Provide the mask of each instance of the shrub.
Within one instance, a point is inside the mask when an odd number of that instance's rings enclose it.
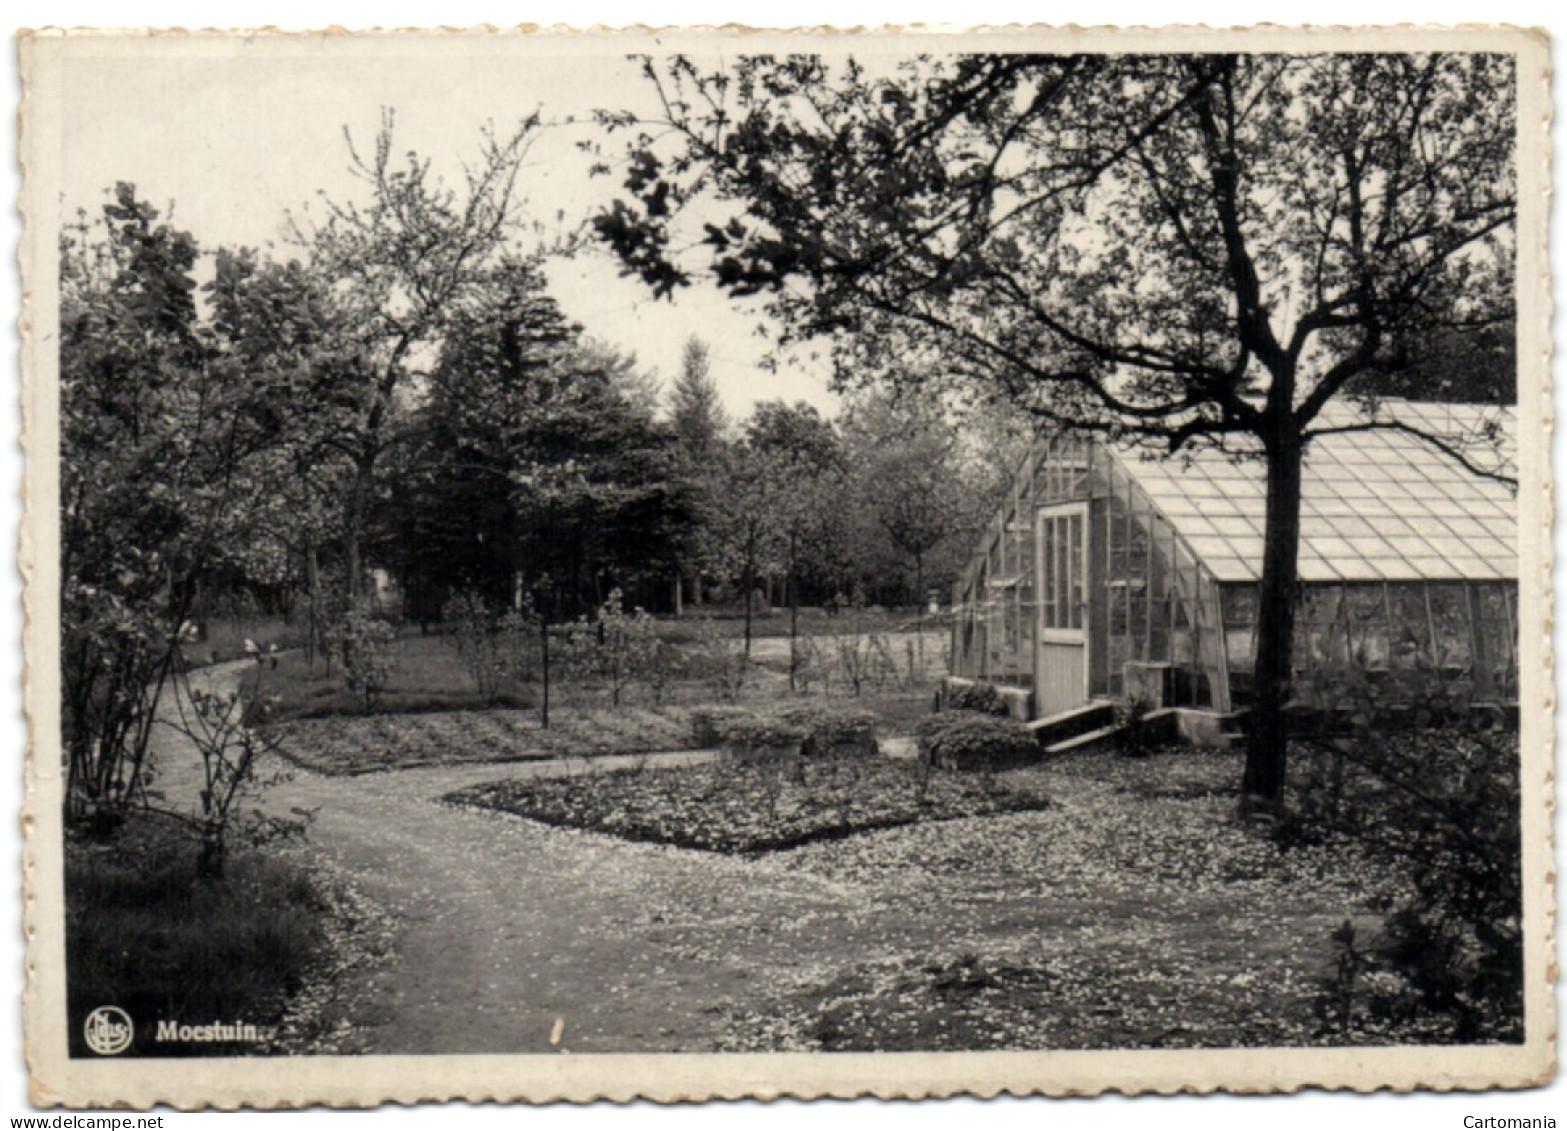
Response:
[[[723,743],[741,745],[800,744],[802,757],[817,759],[843,755],[845,746],[857,746],[862,754],[873,755],[878,751],[875,733],[876,717],[872,712],[850,707],[808,702],[797,702],[782,707],[760,706],[711,708],[692,712],[693,733],[699,746]]]
[[[164,721],[189,741],[199,755],[203,774],[199,797],[199,818],[190,820],[190,828],[199,844],[198,874],[205,877],[222,877],[232,840],[238,835],[254,847],[294,836],[302,836],[312,814],[295,809],[295,817],[283,818],[268,814],[254,802],[261,791],[288,780],[286,772],[262,778],[256,774],[257,759],[271,748],[271,743],[256,726],[271,703],[271,697],[259,694],[259,676],[248,703],[237,688],[221,695],[193,686],[184,674],[175,683],[171,716]]]
[[[1129,758],[1143,758],[1151,755],[1161,746],[1161,740],[1157,727],[1147,718],[1154,709],[1151,701],[1142,696],[1129,700],[1117,702],[1114,711],[1113,747],[1118,755]]]
[[[656,671],[662,649],[653,618],[639,608],[628,613],[623,607],[621,590],[613,589],[591,620],[584,616],[567,626],[558,654],[563,674],[575,690],[588,681],[600,681],[609,688],[611,705],[619,706],[626,691],[635,682],[646,680],[660,698],[671,673]]]
[[[856,746],[863,755],[875,755],[879,750],[875,735],[876,717],[872,712],[861,709],[814,703],[799,703],[784,708],[778,715],[784,722],[803,728],[807,736],[801,753],[808,758],[832,757],[843,753],[844,746]]]
[[[720,733],[726,746],[784,746],[804,743],[809,733],[805,727],[776,718],[766,717],[737,716],[723,721]]]
[[[736,719],[756,717],[757,712],[738,707],[698,708],[690,713],[690,719],[694,744],[699,747],[709,747],[721,744],[724,737],[724,732],[729,723]]]
[[[334,634],[337,647],[342,657],[345,683],[349,690],[362,698],[367,714],[373,711],[391,676],[391,652],[397,636],[391,625],[373,615],[366,607],[361,605],[350,610],[339,624]]]
[[[598,671],[610,688],[612,706],[618,706],[625,690],[634,682],[648,678],[658,653],[659,644],[653,619],[642,609],[638,608],[629,613],[624,610],[622,592],[616,587],[596,614],[598,649]]]
[[[953,711],[968,711],[999,717],[1009,717],[1009,711],[997,687],[992,683],[979,682],[968,685],[960,685],[950,688],[946,697],[946,709]]]
[[[1521,1039],[1523,966],[1518,752],[1515,739],[1459,729],[1389,733],[1365,729],[1350,737],[1302,744],[1292,812],[1276,834],[1283,844],[1322,842],[1332,836],[1348,836],[1409,877],[1410,892],[1386,913],[1380,938],[1364,950],[1370,969],[1383,977],[1363,980],[1377,989],[1358,995],[1372,1019],[1403,1022],[1423,1020],[1437,1038],[1463,1042]],[[1345,1025],[1349,1009],[1341,1003],[1335,1011]]]
[[[988,771],[1027,763],[1038,759],[1040,748],[1024,724],[1009,718],[999,718],[970,711],[945,711],[927,717],[915,728],[921,755],[936,765],[947,769]]]
[[[137,1022],[130,1056],[255,1055],[255,1045],[154,1044],[152,1019],[170,1016],[171,1002],[178,1005],[174,1015],[206,1020],[239,1018],[265,1027],[281,1022],[290,995],[303,987],[326,946],[327,905],[309,875],[289,857],[240,850],[222,880],[203,877],[181,833],[148,833],[154,817],[137,816],[114,854],[85,850],[68,840],[65,863],[65,943],[70,1043],[73,1056],[89,1055],[81,1034],[87,1013],[108,1002],[122,1007]]]

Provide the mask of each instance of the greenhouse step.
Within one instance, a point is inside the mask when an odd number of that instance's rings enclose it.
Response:
[[[1045,747],[1045,754],[1053,756],[1099,750],[1124,728],[1118,725],[1106,726],[1059,741]]]
[[[1096,700],[1086,705],[1030,722],[1027,726],[1037,742],[1046,748],[1096,729],[1100,729],[1113,722],[1115,711],[1114,703],[1108,701]]]

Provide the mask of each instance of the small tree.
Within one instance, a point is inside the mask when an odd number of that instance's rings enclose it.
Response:
[[[670,393],[669,417],[677,448],[681,472],[690,487],[695,510],[693,526],[684,542],[681,566],[676,581],[676,613],[682,610],[681,586],[691,582],[698,605],[702,600],[703,571],[713,553],[708,518],[718,501],[716,472],[730,424],[711,373],[710,348],[694,334],[683,347],[680,372]]]
[[[486,706],[493,706],[512,675],[512,665],[515,661],[515,649],[509,647],[506,635],[487,608],[482,595],[472,590],[453,595],[442,608],[446,642],[456,651],[460,661]]]
[[[345,128],[352,174],[369,188],[369,199],[363,204],[325,200],[326,214],[316,223],[303,216],[293,221],[293,239],[309,256],[311,270],[339,295],[341,320],[358,348],[339,368],[340,395],[324,407],[336,429],[324,442],[341,452],[353,468],[344,500],[345,579],[350,600],[359,596],[366,525],[384,461],[394,443],[399,403],[418,375],[417,357],[441,346],[456,318],[486,281],[486,269],[499,260],[516,218],[515,188],[520,168],[538,124],[537,115],[523,121],[509,137],[485,132],[478,160],[466,169],[460,190],[445,185],[427,160],[411,153],[400,162],[394,146],[394,114],[386,110],[370,154],[362,154]]]
[[[345,683],[349,690],[363,699],[366,714],[373,712],[390,680],[392,671],[392,650],[397,636],[391,625],[375,616],[363,603],[353,606],[339,624],[334,635],[342,660]]]
[[[845,463],[843,447],[835,427],[804,401],[789,405],[780,400],[758,404],[746,426],[745,456],[760,470],[761,509],[772,532],[778,573],[784,582],[789,615],[789,680],[791,691],[796,689],[801,658],[798,646],[799,589],[813,567],[833,560],[839,547],[840,501],[845,488]]]
[[[1524,960],[1519,764],[1517,736],[1487,730],[1473,720],[1446,717],[1443,703],[1430,708],[1441,724],[1433,729],[1392,729],[1367,713],[1359,713],[1345,736],[1301,741],[1302,771],[1293,787],[1292,819],[1275,831],[1284,847],[1340,836],[1352,838],[1385,868],[1408,876],[1407,888],[1385,916],[1382,931],[1364,951],[1356,951],[1352,934],[1335,937],[1342,966],[1353,962],[1394,975],[1377,990],[1357,988],[1350,968],[1329,980],[1333,998],[1325,1002],[1334,1024],[1347,1028],[1355,1019],[1357,998],[1383,1019],[1422,1020],[1445,1031],[1444,1038],[1464,1043],[1522,1039]]]
[[[944,420],[941,402],[934,398],[872,396],[856,405],[845,430],[853,463],[855,484],[877,525],[913,569],[912,594],[915,605],[924,608],[927,560],[934,549],[955,533],[965,531],[973,505],[959,461],[958,431]]]
[[[192,687],[187,675],[178,675],[173,697],[175,709],[170,725],[193,744],[201,759],[203,775],[199,796],[200,816],[194,822],[199,848],[197,871],[203,877],[222,878],[233,833],[242,826],[253,845],[303,834],[312,814],[296,807],[288,817],[271,816],[253,805],[247,812],[242,803],[260,788],[280,782],[285,774],[263,781],[257,777],[257,761],[272,745],[253,725],[265,715],[269,701],[262,691],[259,667],[255,682],[243,696],[238,689],[223,694]]]
[[[568,705],[579,706],[587,686],[598,674],[597,624],[584,615],[566,624],[555,643],[553,663],[560,676],[560,682],[566,694]]]
[[[749,658],[752,641],[755,593],[761,581],[777,572],[780,556],[780,533],[774,511],[777,499],[773,461],[743,443],[726,448],[714,470],[707,524],[713,559],[721,574],[739,585],[744,596],[743,652]]]
[[[519,682],[531,681],[541,672],[543,662],[539,645],[541,626],[539,617],[535,615],[531,599],[525,599],[521,608],[508,610],[497,622],[496,631],[505,666],[511,678]]]
[[[198,245],[121,182],[94,223],[83,213],[61,233],[59,337],[60,479],[59,487],[61,728],[66,754],[66,814],[106,833],[143,797],[150,737],[162,699],[181,663],[180,648],[203,583],[218,573],[248,575],[275,540],[273,457],[290,434],[279,407],[290,405],[291,364],[247,357],[229,316],[257,307],[215,294],[211,306],[196,303]]]
[[[732,702],[739,698],[745,682],[749,661],[741,642],[725,636],[716,622],[708,617],[698,622],[695,639],[691,648],[692,667],[722,701]]]
[[[695,461],[706,459],[715,452],[729,426],[729,422],[720,400],[717,387],[711,375],[710,348],[699,337],[691,336],[683,347],[680,373],[675,381],[670,400],[670,417],[677,441],[683,453]]]
[[[884,634],[866,631],[863,607],[856,606],[844,619],[834,640],[839,669],[845,684],[857,698],[869,684],[882,685],[889,678],[896,678],[897,665]]]
[[[597,614],[597,670],[609,687],[612,706],[618,707],[627,688],[634,682],[648,677],[656,660],[659,647],[654,620],[640,607],[627,614],[623,607],[623,596],[619,588],[612,590]]]

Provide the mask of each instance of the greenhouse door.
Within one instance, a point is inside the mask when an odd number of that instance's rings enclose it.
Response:
[[[1088,698],[1087,659],[1087,624],[1088,504],[1084,502],[1043,507],[1038,511],[1035,566],[1037,623],[1035,669],[1035,712],[1038,717],[1047,717],[1082,705]]]

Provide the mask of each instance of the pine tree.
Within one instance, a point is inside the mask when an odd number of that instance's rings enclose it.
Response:
[[[698,459],[710,456],[722,438],[728,426],[728,419],[720,402],[717,387],[711,375],[710,352],[708,345],[693,334],[684,345],[680,373],[675,382],[671,400],[672,425],[681,447],[688,456]]]

